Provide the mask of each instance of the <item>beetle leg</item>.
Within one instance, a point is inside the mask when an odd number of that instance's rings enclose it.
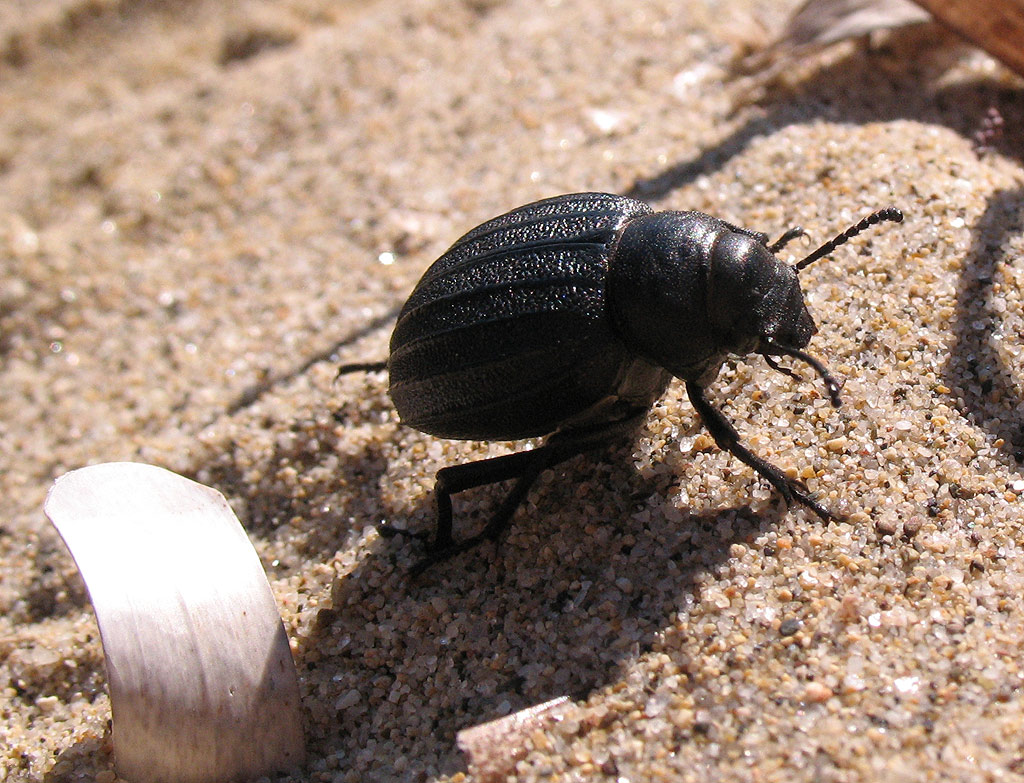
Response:
[[[474,547],[486,540],[496,541],[508,526],[512,516],[542,471],[549,466],[552,455],[545,445],[531,451],[517,453],[479,462],[450,466],[439,471],[435,491],[437,501],[438,515],[435,539],[428,549],[427,556],[414,565],[410,572],[410,576],[416,576],[435,564]],[[450,497],[452,493],[513,478],[518,480],[483,530],[479,533],[457,542],[452,537],[452,510]],[[488,461],[496,471],[484,477],[474,471]],[[492,464],[504,458],[530,458],[526,460],[509,460],[505,465]],[[454,483],[464,478],[467,483]],[[526,463],[520,469],[520,461]]]
[[[762,354],[762,355],[766,362],[772,369],[793,379],[800,380],[800,376],[792,370],[777,364],[770,354]]]
[[[387,370],[387,361],[365,362],[357,362],[339,365],[335,378],[355,372],[377,372]]]
[[[769,238],[767,234],[732,224],[726,221],[720,221],[724,226],[732,232],[751,237],[760,244],[766,246]]]
[[[427,542],[427,555],[410,569],[410,576],[416,576],[435,564],[474,547],[486,539],[496,540],[507,527],[512,515],[525,498],[531,486],[544,469],[572,456],[546,444],[535,449],[443,468],[437,472],[434,491],[437,514],[434,535],[413,532],[387,525],[378,525],[378,530],[383,536],[392,537],[399,535]],[[513,479],[518,480],[482,532],[455,543],[452,534],[452,495],[473,488]]]
[[[775,354],[789,356],[805,362],[817,372],[826,386],[832,406],[838,408],[841,404],[840,391],[842,386],[838,381],[819,360],[807,353],[797,349],[784,346],[769,340],[767,342],[770,350]],[[769,354],[766,350],[762,355],[770,365]]]
[[[410,576],[416,576],[435,564],[474,547],[485,540],[496,541],[508,526],[512,516],[527,495],[532,485],[543,470],[575,455],[579,450],[569,452],[556,445],[545,444],[535,449],[469,463],[445,467],[438,471],[434,490],[437,510],[437,519],[434,539],[428,547],[427,555],[410,569]],[[486,526],[481,532],[458,542],[454,541],[452,534],[452,512],[451,495],[469,489],[516,478],[515,484]]]
[[[722,221],[725,226],[731,231],[751,237],[760,244],[765,246],[773,254],[780,250],[787,244],[794,239],[801,236],[807,236],[807,233],[799,226],[791,228],[784,232],[775,242],[770,245],[768,244],[769,236],[764,233],[751,230]]]
[[[484,531],[473,539],[481,540],[486,537],[495,538],[506,526],[516,507],[521,503],[533,482],[548,464],[549,457],[547,445],[534,449],[479,461],[446,467],[438,471],[434,490],[438,515],[435,531],[435,538],[430,548],[433,552],[446,552],[453,548],[451,495],[473,488],[517,478],[516,484]]]
[[[436,475],[434,493],[437,514],[433,542],[429,533],[418,533],[387,525],[378,525],[378,531],[388,537],[400,535],[425,541],[431,553],[445,553],[442,557],[431,558],[434,562],[445,559],[456,552],[452,534],[452,511],[451,495],[476,487],[522,477],[542,447],[531,451],[518,452],[497,457],[441,468]]]
[[[543,471],[582,453],[603,446],[634,429],[647,412],[647,408],[631,408],[620,418],[574,429],[559,431],[551,435],[544,444],[532,450],[514,453],[478,461],[445,467],[438,471],[434,490],[437,510],[437,520],[433,541],[428,544],[427,555],[409,571],[414,577],[435,564],[474,547],[485,540],[497,541],[508,526],[515,512],[525,499],[535,481]],[[452,510],[451,495],[473,488],[513,479],[517,480],[481,533],[456,542],[452,534]],[[423,539],[429,537],[388,526],[381,526],[377,529],[386,536],[403,535]]]
[[[806,231],[800,226],[790,228],[786,231],[773,243],[766,248],[772,253],[776,253],[792,240],[798,237],[804,236],[808,236]]]
[[[689,398],[705,426],[719,447],[729,453],[754,470],[772,485],[783,497],[788,505],[795,499],[810,509],[824,521],[831,521],[835,518],[830,512],[811,498],[805,491],[801,482],[790,479],[779,469],[752,453],[741,443],[739,434],[725,416],[708,402],[705,396],[703,387],[688,380],[686,387]]]

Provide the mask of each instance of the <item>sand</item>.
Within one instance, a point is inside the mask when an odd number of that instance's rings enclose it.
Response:
[[[1000,781],[1024,777],[1024,534],[1020,527],[1024,474],[1021,229],[1024,206],[1020,84],[986,57],[929,28],[808,53],[766,74],[733,75],[735,62],[782,27],[794,2],[415,0],[411,2],[54,0],[8,3],[0,13],[0,706],[0,778],[21,781],[114,780],[102,646],[86,592],[70,557],[40,511],[47,488],[62,472],[91,463],[131,459],[163,465],[221,490],[253,538],[281,607],[301,679],[310,762],[289,781],[465,780],[474,776],[454,741],[457,731],[559,696],[570,698],[562,721],[531,733],[508,773],[521,780]],[[661,209],[699,209],[775,236],[796,223],[820,242],[878,206],[900,205],[908,219],[859,238],[801,275],[819,330],[810,347],[846,382],[838,411],[806,368],[795,382],[753,357],[729,363],[710,392],[756,452],[802,479],[842,520],[827,524],[798,506],[788,510],[760,479],[709,442],[677,383],[655,407],[635,443],[545,472],[497,553],[485,545],[409,581],[417,542],[380,538],[378,523],[430,530],[435,470],[515,447],[436,440],[398,425],[381,374],[334,375],[339,362],[384,359],[394,313],[427,265],[462,233],[487,218],[539,197],[591,189],[631,194]],[[503,496],[495,486],[469,493],[456,504],[458,530],[473,530]],[[1005,116],[1006,134],[980,155],[971,139],[993,105]]]

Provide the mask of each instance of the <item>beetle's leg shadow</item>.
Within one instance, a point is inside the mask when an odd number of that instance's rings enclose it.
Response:
[[[686,384],[687,394],[703,423],[719,447],[728,452],[755,471],[771,484],[783,497],[787,504],[791,504],[794,499],[807,507],[825,522],[835,520],[835,516],[814,500],[805,490],[801,482],[790,479],[779,469],[751,452],[741,443],[739,434],[725,416],[708,402],[703,387],[689,380]]]
[[[410,576],[416,576],[431,566],[472,548],[487,540],[496,542],[507,529],[515,512],[525,499],[530,489],[542,472],[585,452],[606,446],[618,438],[635,430],[646,414],[646,409],[631,409],[623,417],[590,426],[555,432],[538,448],[443,468],[437,472],[434,490],[437,516],[433,540],[427,535],[385,525],[378,526],[379,532],[389,538],[399,535],[428,541],[427,555],[410,569]],[[455,541],[453,535],[453,512],[451,496],[466,490],[513,479],[517,481],[482,531],[461,541]]]

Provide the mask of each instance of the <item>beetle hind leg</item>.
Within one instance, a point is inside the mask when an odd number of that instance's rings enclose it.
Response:
[[[385,525],[377,528],[385,536],[403,535],[427,541],[427,555],[409,571],[414,577],[433,565],[474,547],[486,540],[497,541],[508,527],[515,512],[526,498],[532,486],[543,471],[581,454],[603,446],[633,431],[646,414],[646,407],[628,407],[617,417],[577,428],[554,432],[544,444],[532,450],[446,467],[438,471],[434,490],[437,510],[437,520],[433,540],[427,535],[411,532]],[[451,495],[470,489],[515,479],[515,484],[481,532],[460,541],[453,539]]]
[[[544,469],[573,455],[560,456],[551,446],[546,444],[535,449],[443,468],[437,472],[434,491],[437,514],[433,538],[428,534],[415,533],[386,525],[378,526],[379,533],[389,537],[400,535],[418,539],[427,542],[427,555],[410,569],[411,576],[418,575],[433,565],[474,547],[486,540],[497,540],[507,527],[513,514],[525,498],[530,488]],[[451,496],[470,489],[513,479],[517,481],[484,529],[479,533],[457,542],[453,539],[453,513]]]
[[[836,518],[828,510],[818,503],[810,496],[801,482],[788,478],[781,470],[751,452],[741,443],[739,434],[725,416],[710,404],[706,398],[703,387],[693,382],[686,382],[686,390],[690,400],[705,426],[719,447],[750,467],[772,485],[789,505],[795,500],[808,508],[824,521],[831,521]]]

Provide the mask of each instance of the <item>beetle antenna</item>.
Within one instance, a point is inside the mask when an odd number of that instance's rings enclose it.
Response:
[[[840,390],[841,386],[839,382],[819,360],[807,353],[797,349],[781,345],[772,341],[768,341],[768,350],[762,354],[770,366],[785,372],[788,376],[793,374],[776,366],[769,358],[769,351],[773,354],[789,356],[805,362],[815,370],[822,379],[827,389],[832,406],[837,408],[841,406]]]
[[[890,206],[872,213],[814,251],[794,266],[797,271],[801,270],[830,253],[835,249],[871,226],[883,221],[902,222],[903,218],[903,212],[894,206]]]

